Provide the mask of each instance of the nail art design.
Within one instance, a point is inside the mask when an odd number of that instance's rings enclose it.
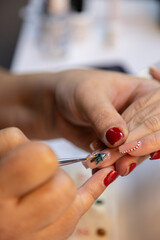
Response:
[[[119,153],[126,154],[124,153],[129,153],[136,150],[140,148],[141,145],[141,141],[138,141],[135,147],[129,149],[124,151],[122,151]]]
[[[89,161],[94,162],[96,163],[96,165],[100,163],[102,160],[103,162],[103,159],[108,155],[105,153],[101,153],[94,155],[94,158]]]

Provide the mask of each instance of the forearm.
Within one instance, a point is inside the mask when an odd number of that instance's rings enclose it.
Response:
[[[57,74],[52,73],[36,74],[19,75],[11,74],[0,69],[0,125],[0,129],[8,127],[13,126],[20,128],[28,137],[32,138],[36,138],[45,139],[58,137],[58,131],[56,127],[56,120],[55,97],[55,84],[58,78]]]

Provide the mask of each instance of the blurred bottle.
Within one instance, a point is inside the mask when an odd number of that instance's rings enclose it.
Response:
[[[68,0],[47,0],[45,3],[45,9],[44,13],[42,17],[40,33],[40,45],[43,53],[48,56],[55,57],[57,58],[62,57],[66,54],[69,42],[69,21],[70,1]]]
[[[71,5],[72,9],[78,12],[82,12],[83,10],[84,4],[84,0],[71,0]]]

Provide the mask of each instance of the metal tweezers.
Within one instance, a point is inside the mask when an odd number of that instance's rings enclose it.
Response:
[[[87,159],[85,158],[82,158],[78,159],[60,159],[59,161],[59,165],[62,166],[68,165],[76,163],[85,161]]]
[[[80,162],[82,162],[89,159],[95,159],[96,157],[96,155],[94,156],[84,158],[72,159],[66,159],[68,158],[64,159],[60,159],[59,161],[59,165],[62,166],[68,165]]]

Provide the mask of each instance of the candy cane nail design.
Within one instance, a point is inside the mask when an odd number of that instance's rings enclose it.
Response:
[[[120,151],[120,153],[125,154],[125,153],[129,153],[136,150],[140,148],[141,144],[141,141],[137,141],[136,144],[137,142],[136,146],[133,147],[123,151]]]

